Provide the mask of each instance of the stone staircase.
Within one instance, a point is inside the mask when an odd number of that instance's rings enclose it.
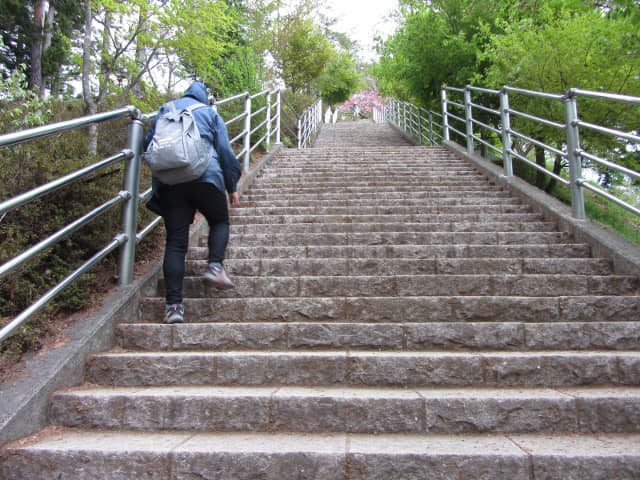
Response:
[[[219,293],[203,282],[205,247],[191,249],[185,283],[187,324],[161,325],[164,301],[161,281],[156,296],[142,300],[139,318],[116,327],[119,348],[88,358],[85,385],[56,393],[50,401],[51,427],[35,437],[9,445],[2,454],[0,477],[4,479],[361,480],[640,479],[640,301],[637,277],[614,275],[608,259],[591,258],[589,245],[577,243],[512,196],[492,185],[465,162],[442,147],[412,147],[389,127],[358,120],[324,127],[314,149],[284,151],[265,168],[234,210],[227,266],[238,289]]]

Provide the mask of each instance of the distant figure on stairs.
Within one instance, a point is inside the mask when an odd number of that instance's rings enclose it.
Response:
[[[329,107],[325,113],[324,123],[326,124],[331,123],[332,115],[331,107]]]
[[[353,112],[354,120],[358,120],[360,116],[360,112],[359,108],[357,104],[354,104],[353,108]]]

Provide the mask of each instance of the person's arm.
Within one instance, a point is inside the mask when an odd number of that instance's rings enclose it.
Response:
[[[150,127],[149,130],[145,136],[143,142],[143,151],[146,151],[155,133],[155,129],[158,117],[160,115],[162,107],[161,106],[157,114],[153,119]]]
[[[239,197],[236,191],[237,187],[237,183],[242,174],[242,169],[233,151],[229,142],[226,126],[220,116],[216,115],[214,122],[215,133],[214,140],[214,144],[222,170],[225,183],[225,187],[230,196],[235,193],[237,205]],[[232,204],[233,207],[233,198],[231,198]]]

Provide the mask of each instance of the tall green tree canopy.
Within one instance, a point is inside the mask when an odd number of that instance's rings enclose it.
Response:
[[[314,85],[324,102],[330,105],[336,105],[344,102],[348,100],[351,94],[357,90],[360,78],[356,70],[356,66],[352,57],[346,52],[336,53],[321,75],[315,80]]]
[[[551,46],[565,53],[577,48],[589,48],[592,56],[605,49],[605,39],[595,43],[596,32],[602,32],[604,37],[632,49],[626,53],[633,54],[635,38],[632,30],[640,30],[640,6],[636,0],[604,1],[572,0],[400,0],[399,16],[400,26],[394,35],[379,44],[381,59],[375,71],[384,92],[431,107],[437,107],[440,87],[444,84],[462,86],[469,83],[486,83],[489,69],[492,80],[497,79],[493,62],[513,63],[509,83],[519,83],[520,54],[530,59],[538,58],[541,62],[550,58],[559,58],[554,52],[549,56]],[[582,68],[580,77],[586,81],[572,84],[588,86],[591,78],[599,78],[599,73],[593,76],[588,72],[589,68]],[[615,30],[627,29],[614,40],[611,33],[601,30],[609,21]],[[563,20],[579,15],[583,22],[558,26],[558,21]],[[501,47],[502,59],[491,53]],[[594,58],[590,63],[590,69],[599,61]],[[571,28],[563,35],[562,27]],[[575,56],[568,65],[575,65]],[[510,51],[508,44],[515,41]],[[528,45],[522,45],[526,37]]]
[[[82,3],[74,0],[51,0],[47,2],[40,0],[3,0],[0,4],[0,71],[5,77],[16,69],[23,69],[29,80],[30,86],[43,95],[45,87],[56,90],[60,87],[65,67],[70,63],[72,39],[82,24],[83,18]],[[34,81],[39,83],[34,86]]]
[[[299,91],[309,88],[314,79],[318,78],[323,71],[333,55],[332,46],[319,27],[309,18],[290,15],[282,19],[275,34],[275,48],[272,52],[279,72],[286,85],[294,91]]]
[[[393,36],[378,47],[381,54],[379,65],[374,71],[384,92],[417,102],[426,106],[435,106],[441,86],[445,83],[456,85],[464,85],[478,75],[479,64],[478,59],[487,40],[485,32],[487,28],[491,31],[501,13],[502,8],[499,1],[489,0],[435,0],[426,2],[415,0],[401,0],[399,13],[401,25]]]
[[[490,66],[483,80],[486,85],[499,88],[506,84],[528,89],[563,94],[573,87],[603,92],[640,96],[640,31],[632,15],[603,15],[602,11],[591,8],[576,11],[571,9],[555,10],[545,8],[538,12],[537,22],[527,18],[505,26],[504,33],[492,35],[484,57]],[[625,105],[613,102],[582,100],[580,104],[580,117],[588,122],[615,127],[624,131],[637,130],[640,116]],[[528,97],[516,96],[512,101],[516,107],[545,118],[553,118],[562,122],[563,116],[562,106],[557,102],[543,102]],[[593,153],[608,156],[621,146],[615,138],[583,129],[581,137],[582,144]],[[528,122],[518,127],[526,133],[561,147],[564,137],[564,132],[532,125]],[[616,158],[631,168],[639,169],[638,155],[623,153]],[[605,170],[601,169],[603,182],[607,184],[611,180]]]

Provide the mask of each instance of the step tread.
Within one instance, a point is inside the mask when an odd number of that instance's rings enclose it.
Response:
[[[225,433],[159,432],[80,430],[50,426],[37,436],[25,440],[21,446],[13,444],[8,446],[9,451],[91,452],[118,453],[145,452],[182,453],[189,454],[217,452],[240,453],[261,453],[284,454],[288,452],[315,452],[323,454],[372,454],[411,455],[498,456],[502,455],[517,456],[528,458],[535,455],[585,458],[612,457],[617,458],[625,454],[640,458],[640,434],[553,435],[519,434],[499,435],[483,435],[365,434]]]
[[[515,399],[558,399],[565,400],[588,399],[640,399],[640,386],[569,388],[544,388],[540,387],[522,388],[404,388],[395,387],[380,388],[368,387],[264,386],[195,386],[191,385],[175,386],[123,387],[108,387],[92,385],[82,385],[54,393],[54,397],[98,397],[107,398],[120,397],[157,398],[161,399],[187,397],[264,397],[268,398],[287,397],[361,399],[365,398],[376,399],[448,399],[482,401],[488,399],[500,400]]]

